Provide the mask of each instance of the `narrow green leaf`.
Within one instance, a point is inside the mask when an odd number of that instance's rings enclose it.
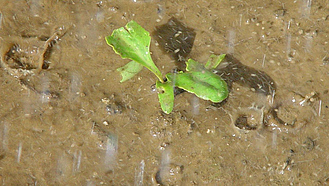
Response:
[[[226,54],[216,55],[212,54],[208,60],[205,66],[206,69],[215,69],[221,62],[224,58],[225,58]]]
[[[168,82],[162,83],[159,81],[156,82],[156,87],[158,91],[158,96],[161,107],[163,111],[167,114],[171,113],[173,109],[174,103],[174,92],[172,83],[167,81]]]
[[[123,66],[117,69],[118,73],[119,71],[122,77],[121,81],[120,81],[121,83],[132,78],[133,77],[143,69],[143,65],[141,65],[141,64],[134,61],[132,61]]]
[[[160,81],[163,81],[161,73],[154,63],[151,57],[149,48],[150,46],[150,42],[151,38],[149,33],[137,23],[135,21],[131,21],[126,24],[126,27],[122,27],[113,31],[112,35],[105,38],[107,44],[111,46],[117,54],[118,54],[123,58],[128,58],[141,64],[147,68],[151,71],[158,77]]]

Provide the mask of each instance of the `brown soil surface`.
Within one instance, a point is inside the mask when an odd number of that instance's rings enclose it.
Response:
[[[116,0],[97,1],[83,0],[40,1],[30,0],[22,1],[0,0],[0,50],[1,54],[0,85],[0,184],[7,185],[228,185],[329,185],[329,144],[329,117],[329,5],[326,0],[274,1],[253,0],[237,1],[210,0],[206,1]],[[275,81],[277,89],[271,97],[256,93],[246,86],[234,83],[228,100],[218,108],[209,102],[201,100],[188,93],[176,95],[174,111],[167,115],[161,111],[156,92],[151,89],[157,78],[146,69],[127,82],[120,83],[120,76],[116,70],[128,62],[115,53],[106,43],[104,38],[133,19],[150,32],[154,32],[155,28],[166,23],[172,16],[197,32],[190,57],[205,64],[210,54],[230,53],[245,65],[263,71]],[[153,38],[151,42],[152,58],[164,74],[175,68],[175,62],[161,50]]]

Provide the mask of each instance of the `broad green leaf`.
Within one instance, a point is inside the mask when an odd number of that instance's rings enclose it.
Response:
[[[226,99],[228,95],[228,89],[225,81],[222,80],[218,75],[214,74],[214,76],[210,76],[205,74],[206,73],[198,72],[188,72],[182,73],[183,72],[175,74],[170,73],[166,75],[167,79],[176,83],[174,85],[196,95],[197,96],[205,100],[209,100],[216,103],[220,102]]]
[[[163,111],[167,114],[171,113],[173,109],[174,103],[174,92],[172,83],[167,81],[168,82],[162,83],[159,81],[156,82],[156,87],[158,91],[158,96],[161,107]]]
[[[175,74],[168,73],[166,76],[168,80],[174,82],[176,86],[194,94],[200,98],[214,102],[220,102],[227,98],[228,94],[228,89],[227,85],[225,81],[221,79],[221,77],[213,73],[207,69],[201,64],[196,61],[189,59],[186,63],[186,68],[187,72],[182,72]]]
[[[194,59],[189,59],[186,63],[186,70],[192,73],[194,79],[202,82],[206,82],[210,85],[213,86],[218,89],[227,89],[227,85],[225,81],[221,79],[221,77],[207,69],[201,64],[199,62],[192,60]]]
[[[212,54],[208,60],[205,66],[206,69],[215,69],[221,62],[224,58],[225,58],[226,54],[216,55]]]
[[[120,81],[121,83],[127,80],[128,80],[134,76],[138,73],[143,69],[143,65],[141,65],[141,64],[134,61],[132,61],[128,63],[124,66],[117,69],[118,73],[119,71],[122,77],[121,81]]]
[[[114,51],[118,54],[123,58],[128,58],[143,65],[151,71],[158,77],[160,81],[163,81],[161,73],[154,63],[151,57],[149,49],[150,43],[151,38],[149,33],[137,23],[134,21],[130,21],[125,25],[127,26],[114,30],[111,36],[107,36],[105,39],[108,44],[113,47]]]

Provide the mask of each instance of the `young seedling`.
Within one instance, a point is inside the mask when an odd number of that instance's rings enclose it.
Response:
[[[143,66],[147,68],[157,76],[156,87],[158,91],[158,96],[161,107],[164,112],[168,114],[173,111],[174,101],[174,87],[178,87],[196,95],[200,98],[217,103],[226,99],[228,95],[228,89],[225,81],[221,79],[221,77],[211,72],[211,70],[217,67],[225,55],[216,56],[212,55],[205,66],[191,59],[186,62],[186,72],[170,73],[166,74],[167,81],[164,81],[161,73],[154,63],[151,57],[149,48],[151,39],[150,35],[147,31],[134,21],[129,21],[125,27],[122,27],[113,31],[112,35],[106,37],[105,40],[114,50],[118,54],[123,58],[131,59],[132,61],[124,66],[117,69],[121,74],[122,78],[121,82],[128,80],[141,71]]]

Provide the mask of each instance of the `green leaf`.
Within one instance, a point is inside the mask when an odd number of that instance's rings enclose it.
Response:
[[[154,63],[151,57],[149,49],[150,43],[151,38],[149,33],[137,23],[134,21],[129,21],[126,25],[127,26],[114,30],[111,36],[107,36],[105,39],[108,45],[112,46],[115,52],[123,58],[128,58],[143,65],[151,71],[158,77],[160,81],[163,81],[161,73]]]
[[[118,73],[119,71],[122,77],[121,81],[120,81],[121,83],[127,80],[128,80],[134,76],[138,73],[143,69],[143,65],[141,65],[141,64],[134,61],[132,61],[128,63],[124,66],[117,69]]]
[[[192,59],[189,59],[186,63],[186,71],[197,71],[201,72],[206,70],[206,69],[203,65],[196,61]]]
[[[176,86],[196,95],[196,96],[205,100],[209,100],[216,103],[220,102],[226,99],[228,95],[228,91],[226,83],[218,76],[214,74],[216,76],[210,76],[205,74],[201,72],[184,72],[186,73],[182,73],[172,74],[170,73],[166,75],[167,79],[171,81],[175,82],[175,86]]]
[[[162,83],[159,81],[156,82],[156,87],[158,91],[158,96],[161,107],[163,111],[167,114],[171,113],[173,109],[174,103],[174,91],[172,83],[167,81],[168,82]]]
[[[225,58],[226,54],[216,55],[212,54],[208,60],[205,66],[206,69],[215,69],[221,62],[224,58]]]
[[[174,82],[176,86],[185,90],[191,93],[193,93],[200,98],[214,102],[220,102],[226,99],[228,95],[228,89],[227,85],[225,81],[221,79],[221,77],[213,73],[207,69],[201,64],[196,61],[189,59],[186,63],[186,68],[187,72],[180,72],[176,74],[169,73],[166,76],[168,80]]]

